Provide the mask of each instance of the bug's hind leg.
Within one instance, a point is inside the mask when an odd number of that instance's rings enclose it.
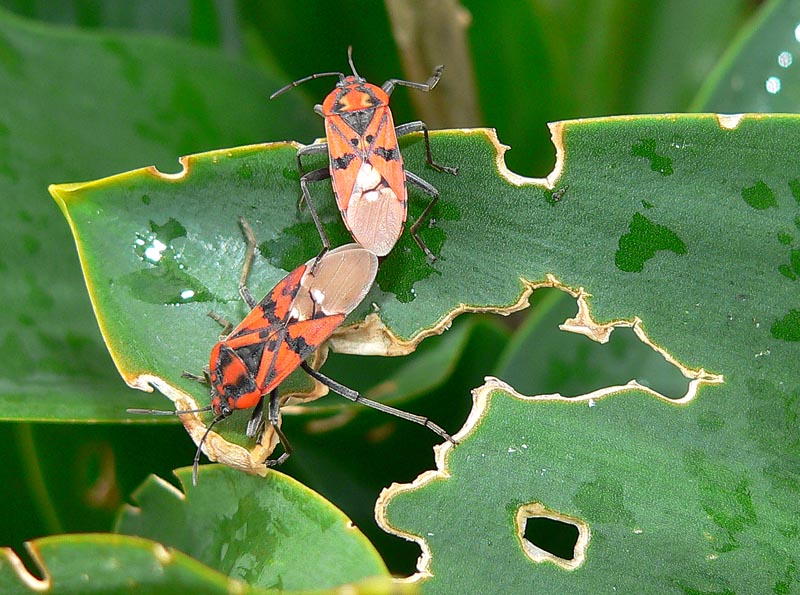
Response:
[[[430,143],[428,127],[423,121],[415,121],[399,125],[395,128],[396,136],[401,136],[420,131],[423,133],[426,152],[426,163],[435,169],[439,171],[455,175],[459,172],[457,167],[441,165],[433,161]]]
[[[304,361],[300,365],[309,375],[327,386],[333,391],[345,398],[354,402],[362,404],[383,412],[420,425],[427,428],[451,443],[456,444],[452,437],[442,428],[427,418],[407,412],[361,396],[358,392],[343,385],[335,381],[316,370],[311,367],[308,363]]]
[[[430,250],[421,238],[418,232],[419,228],[423,222],[427,222],[430,218],[430,213],[439,199],[439,192],[435,187],[418,176],[409,171],[405,171],[406,178],[407,182],[416,186],[432,197],[429,203],[426,207],[423,212],[409,228],[409,232],[417,244],[431,262],[435,262],[437,258]]]
[[[300,184],[303,198],[308,206],[313,220],[321,239],[323,245],[322,249],[316,258],[312,270],[312,275],[317,264],[324,254],[330,249],[331,245],[330,241],[323,227],[317,211],[313,204],[308,186],[308,182],[312,182],[324,180],[330,178],[331,174],[329,168],[321,168],[304,174],[300,179]]]

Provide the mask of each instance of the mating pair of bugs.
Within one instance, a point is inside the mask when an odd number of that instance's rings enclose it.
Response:
[[[439,165],[432,160],[427,126],[421,120],[395,127],[388,103],[395,86],[404,86],[427,92],[437,85],[444,66],[438,66],[425,84],[391,78],[380,87],[366,82],[355,70],[350,47],[347,55],[353,76],[337,72],[317,73],[293,82],[274,93],[271,99],[307,81],[328,76],[339,76],[339,83],[314,111],[325,119],[326,141],[302,147],[297,154],[302,201],[307,204],[324,246],[318,256],[289,273],[258,303],[245,285],[257,243],[246,219],[238,219],[247,242],[245,262],[239,285],[240,295],[251,311],[236,328],[212,312],[212,316],[225,327],[225,337],[213,347],[205,376],[183,375],[210,384],[211,404],[201,409],[188,411],[128,410],[135,413],[178,414],[212,411],[215,415],[198,445],[194,460],[193,480],[195,484],[202,447],[213,426],[239,409],[255,408],[246,430],[249,437],[259,436],[266,422],[273,427],[285,451],[277,458],[266,461],[267,466],[279,465],[289,457],[293,449],[279,426],[279,384],[298,367],[345,398],[427,427],[446,440],[453,441],[449,434],[430,420],[362,397],[359,393],[332,380],[309,365],[305,359],[325,341],[366,296],[376,277],[379,257],[387,255],[401,235],[407,215],[407,181],[432,197],[424,211],[408,231],[430,260],[436,260],[417,232],[421,223],[427,220],[440,194],[432,185],[404,168],[396,137],[413,132],[423,132],[427,163],[439,171],[455,174],[457,169]],[[332,249],[310,195],[307,183],[330,178],[342,218],[357,243]],[[329,167],[304,173],[302,157],[328,152]],[[264,409],[268,394],[267,419],[265,423]]]

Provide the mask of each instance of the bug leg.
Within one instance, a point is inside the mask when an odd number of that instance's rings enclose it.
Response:
[[[233,329],[233,324],[229,321],[223,316],[212,310],[207,315],[214,320],[223,327],[221,333],[220,337],[227,337]]]
[[[389,79],[380,87],[390,96],[396,86],[403,86],[424,92],[428,92],[434,88],[440,79],[444,68],[443,64],[435,67],[435,68],[430,78],[424,83],[420,83],[398,79]]]
[[[238,218],[239,223],[247,244],[246,246],[245,257],[239,281],[239,291],[240,295],[250,309],[253,309],[256,305],[256,301],[253,297],[247,286],[247,281],[254,257],[255,251],[257,244],[254,233],[248,222],[241,214]],[[231,329],[226,327],[227,334]]]
[[[331,247],[330,241],[321,223],[316,209],[313,204],[307,185],[309,181],[319,181],[324,180],[330,177],[330,170],[327,168],[321,168],[304,174],[300,179],[300,184],[303,198],[308,206],[314,222],[320,236],[323,246],[322,250],[318,254],[312,267],[312,275],[320,259]]]
[[[210,385],[209,371],[206,369],[203,370],[203,375],[199,375],[186,371],[182,371],[181,377],[193,380],[202,384],[206,385]]]
[[[351,389],[331,379],[320,372],[314,369],[304,360],[300,366],[311,376],[318,381],[327,386],[333,391],[345,398],[354,402],[368,406],[377,410],[423,426],[429,429],[438,435],[451,443],[455,444],[454,440],[446,431],[426,417],[416,415],[361,396],[358,392]]]
[[[279,409],[279,394],[276,388],[270,395],[268,415],[269,421],[278,436],[279,440],[283,447],[284,451],[277,459],[268,459],[265,463],[268,467],[272,467],[280,465],[286,461],[292,453],[293,449],[279,425],[278,415]]]
[[[437,189],[421,178],[409,171],[405,171],[406,181],[413,184],[431,196],[431,200],[422,213],[410,227],[409,232],[414,240],[432,262],[435,262],[437,259],[422,240],[418,233],[418,229],[422,223],[429,220],[431,211],[439,199],[439,193]]]
[[[302,158],[309,155],[327,153],[328,147],[327,143],[316,143],[302,147],[298,150],[296,155],[298,170],[300,177],[304,176],[306,172],[302,162]],[[298,209],[302,211],[302,206],[305,199],[302,193],[298,201]]]
[[[426,163],[435,169],[439,171],[455,175],[459,172],[457,167],[447,166],[441,165],[433,161],[430,145],[428,126],[423,121],[416,121],[398,125],[395,129],[397,137],[416,132],[423,132],[426,152]]]
[[[248,422],[246,430],[246,435],[251,438],[259,434],[263,427],[264,419],[263,421],[264,397],[262,396],[253,411],[251,418]],[[261,440],[259,436],[257,443],[260,444]]]

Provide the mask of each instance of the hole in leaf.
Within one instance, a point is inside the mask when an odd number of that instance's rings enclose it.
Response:
[[[536,547],[564,560],[571,561],[575,559],[575,548],[579,535],[579,528],[573,524],[546,517],[530,517],[525,520],[524,538]]]
[[[590,538],[590,527],[583,521],[546,508],[540,503],[532,502],[521,506],[516,513],[517,534],[524,553],[535,563],[550,562],[566,570],[575,570],[583,564]]]
[[[607,344],[597,343],[579,334],[564,331],[558,328],[566,319],[575,316],[577,309],[575,299],[557,289],[535,290],[531,309],[526,313],[518,331],[516,344],[506,353],[495,374],[522,393],[531,395],[557,393],[568,397],[586,394],[607,386],[623,385],[633,379],[670,399],[680,399],[686,395],[690,381],[662,355],[640,340],[631,328],[615,328]]]

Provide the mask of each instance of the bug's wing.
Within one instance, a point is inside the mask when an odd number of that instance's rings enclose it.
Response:
[[[314,258],[305,265],[306,270],[299,281],[299,288],[291,305],[285,324],[265,338],[266,347],[263,352],[256,381],[265,393],[278,385],[316,349],[324,342],[364,298],[373,284],[377,273],[378,261],[374,254],[356,244],[348,244],[329,251],[314,265]]]
[[[267,342],[267,348],[274,344],[274,349],[265,349],[261,361],[256,378],[256,384],[261,387],[261,394],[266,394],[275,388],[292,372],[315,350],[323,343],[344,320],[344,314],[339,314],[307,320],[291,322],[284,328],[276,332]]]
[[[306,265],[308,271],[299,282],[301,286],[294,301],[294,311],[298,313],[298,319],[307,319],[325,315],[343,314],[347,316],[361,303],[374,282],[378,267],[378,259],[373,253],[357,244],[348,244],[334,249],[325,254],[315,266],[313,258]]]
[[[271,290],[226,338],[226,344],[234,349],[238,349],[256,343],[263,342],[265,337],[285,322],[290,315],[293,303],[301,286],[301,280],[307,269],[307,265],[301,265],[286,276]]]
[[[333,115],[326,118],[325,123],[329,157],[329,164],[332,181],[333,189],[340,211],[346,211],[358,173],[364,161],[366,144],[361,134],[354,130],[341,115]]]
[[[357,242],[379,256],[387,255],[401,235],[407,212],[405,178],[402,159],[397,143],[393,121],[390,110],[384,106],[371,111],[372,116],[358,140],[357,156],[350,161],[345,175],[332,170],[337,201],[346,225]]]

